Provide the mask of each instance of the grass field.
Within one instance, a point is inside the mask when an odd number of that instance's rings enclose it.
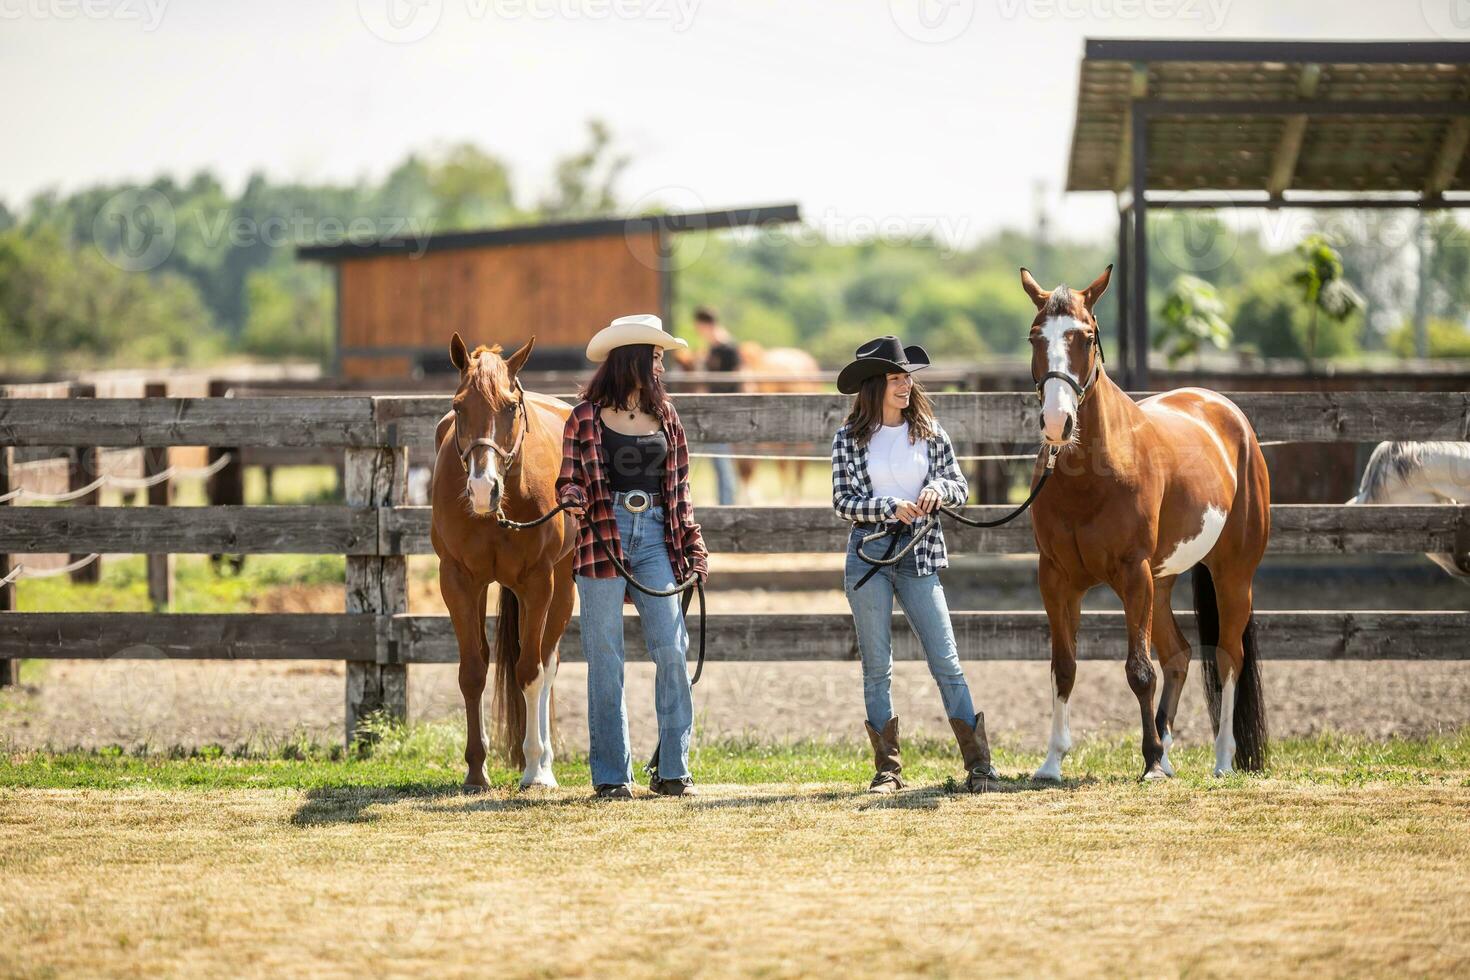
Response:
[[[912,789],[887,799],[862,794],[867,764],[856,744],[704,745],[692,763],[705,795],[692,801],[591,802],[583,759],[558,762],[561,791],[518,793],[508,770],[492,772],[497,790],[479,798],[459,795],[458,733],[446,727],[387,730],[372,754],[358,758],[302,742],[264,758],[210,751],[142,756],[113,753],[8,755],[0,765],[0,896],[8,935],[0,947],[0,975],[137,974],[487,975],[900,974],[1464,974],[1470,955],[1470,731],[1414,742],[1327,738],[1279,743],[1269,776],[1208,779],[1205,748],[1181,753],[1181,777],[1163,786],[1137,784],[1133,742],[1085,743],[1069,761],[1069,783],[1042,789],[1017,776],[1002,792],[975,797],[949,792],[951,745],[906,745]],[[1002,751],[996,761],[1004,773],[1030,772],[1038,757]]]

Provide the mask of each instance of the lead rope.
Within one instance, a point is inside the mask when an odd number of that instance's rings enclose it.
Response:
[[[610,545],[597,535],[589,522],[588,527],[592,537],[619,574],[632,587],[649,596],[663,598],[682,593],[681,612],[687,622],[688,609],[695,592],[699,599],[699,639],[695,672],[689,682],[692,688],[700,680],[705,662],[707,626],[705,589],[697,574],[691,574],[685,581],[665,590],[652,589],[638,581],[612,551]],[[541,525],[574,504],[562,502],[546,514],[527,522],[512,521],[497,512],[496,520],[501,527],[514,530],[529,529]],[[651,776],[657,776],[661,745],[661,736],[650,759],[643,770]]]
[[[904,528],[902,524],[877,530],[861,538],[856,549],[859,558],[871,566],[854,587],[854,591],[862,586],[882,567],[890,567],[897,564],[912,551],[923,538],[938,525],[938,517],[927,514],[921,525],[915,529],[911,541],[896,555],[892,555],[898,536]],[[1029,509],[1055,468],[1056,460],[1061,447],[1051,446],[1041,450],[1047,454],[1043,472],[1024,502],[1008,514],[996,520],[986,521],[973,520],[946,506],[941,505],[939,511],[967,526],[978,528],[995,528],[1009,523]],[[863,551],[863,545],[883,537],[891,538],[883,558],[872,558]]]

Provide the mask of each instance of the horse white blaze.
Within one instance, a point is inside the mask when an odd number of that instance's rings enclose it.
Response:
[[[1062,777],[1061,770],[1061,762],[1069,752],[1072,745],[1069,726],[1069,708],[1068,701],[1059,695],[1054,674],[1052,678],[1053,698],[1051,731],[1046,759],[1034,774],[1034,778],[1038,779],[1059,781]]]
[[[1042,433],[1049,442],[1062,443],[1067,418],[1075,418],[1078,406],[1074,389],[1060,379],[1052,378],[1043,383]],[[1046,343],[1047,371],[1065,374],[1081,385],[1083,381],[1071,371],[1069,361],[1069,332],[1082,330],[1082,324],[1074,318],[1056,316],[1046,320],[1041,329],[1041,335]]]
[[[1219,728],[1215,742],[1215,762],[1214,775],[1222,777],[1233,770],[1233,757],[1236,747],[1233,732],[1233,713],[1235,704],[1236,680],[1233,675],[1222,684],[1221,703],[1219,715]]]
[[[469,469],[466,480],[467,489],[473,510],[478,514],[488,514],[494,509],[492,503],[493,489],[499,480],[498,463],[493,452],[486,448],[478,448],[470,454]]]
[[[1201,529],[1195,536],[1181,540],[1170,555],[1154,572],[1155,578],[1182,574],[1203,560],[1214,547],[1226,523],[1227,515],[1224,510],[1212,504],[1206,507],[1201,517]]]

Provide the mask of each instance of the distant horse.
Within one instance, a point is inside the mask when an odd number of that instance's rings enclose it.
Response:
[[[771,376],[790,376],[792,380],[774,379],[749,382],[745,390],[758,393],[806,393],[824,391],[824,385],[814,377],[821,371],[818,362],[807,352],[793,348],[766,348],[755,342],[743,342],[739,345],[742,369],[753,374]],[[778,473],[778,482],[784,497],[790,502],[799,499],[806,461],[783,458],[775,463]],[[797,455],[803,447],[778,444],[761,444],[750,447],[759,454],[774,455]],[[741,487],[748,487],[760,460],[742,459],[735,462]]]
[[[1076,637],[1084,592],[1104,582],[1123,600],[1127,630],[1126,677],[1141,709],[1144,779],[1163,779],[1175,772],[1168,758],[1179,697],[1189,668],[1190,648],[1171,611],[1170,596],[1177,575],[1191,568],[1201,643],[1216,656],[1204,658],[1204,681],[1216,727],[1214,772],[1229,773],[1237,752],[1243,769],[1263,769],[1267,750],[1266,717],[1253,623],[1252,580],[1269,537],[1269,476],[1252,425],[1232,402],[1211,391],[1188,387],[1135,402],[1107,376],[1094,306],[1108,285],[1112,266],[1084,290],[1042,289],[1024,268],[1021,283],[1038,310],[1031,327],[1032,375],[1041,402],[1040,423],[1045,444],[1058,450],[1055,472],[1031,509],[1039,557],[1039,580],[1050,628],[1053,714],[1047,759],[1035,774],[1038,779],[1060,780],[1062,759],[1071,747],[1068,706],[1075,679]],[[1154,713],[1155,675],[1149,656],[1151,643],[1156,645],[1165,683]]]
[[[1470,502],[1470,442],[1441,441],[1437,442],[1382,442],[1373,451],[1361,480],[1358,494],[1346,503],[1353,505],[1366,504],[1453,504]],[[1453,555],[1439,553],[1427,557],[1456,577],[1470,577],[1470,569],[1457,566]]]
[[[450,412],[439,421],[436,432],[437,451],[430,493],[432,505],[431,541],[439,559],[440,589],[453,622],[460,653],[459,683],[466,707],[466,791],[487,790],[486,741],[480,706],[491,652],[484,628],[489,584],[499,583],[494,707],[513,763],[524,769],[520,786],[556,786],[551,739],[552,690],[559,661],[557,646],[571,617],[574,593],[572,568],[575,534],[571,518],[564,516],[526,531],[501,528],[497,516],[527,522],[556,506],[555,482],[561,466],[563,429],[571,407],[552,397],[523,391],[516,379],[534,347],[534,337],[508,358],[501,359],[499,345],[469,352],[457,332],[450,343],[451,360],[461,374]]]

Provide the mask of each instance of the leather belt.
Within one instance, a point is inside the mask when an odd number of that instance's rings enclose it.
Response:
[[[663,495],[642,490],[615,492],[613,496],[614,504],[621,503],[631,513],[641,513],[654,506],[661,505],[663,501]]]

